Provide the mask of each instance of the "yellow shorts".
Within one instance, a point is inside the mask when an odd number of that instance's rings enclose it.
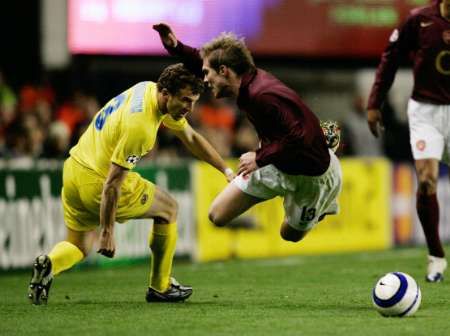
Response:
[[[90,231],[99,227],[99,217],[101,196],[105,179],[92,170],[83,166],[70,157],[64,162],[63,175],[62,202],[63,205],[64,217],[67,227],[75,231]],[[128,172],[121,188],[121,193],[116,214],[116,221],[121,223],[131,219],[140,217],[145,214],[152,204],[155,190],[155,185],[141,177],[140,175],[134,172]]]

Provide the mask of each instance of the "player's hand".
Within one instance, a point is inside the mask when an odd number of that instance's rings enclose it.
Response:
[[[368,109],[367,114],[367,118],[369,127],[372,134],[376,137],[377,137],[381,134],[380,133],[384,131],[384,127],[382,121],[382,115],[380,110],[378,109]]]
[[[100,239],[99,248],[97,252],[109,258],[113,258],[115,253],[115,244],[114,237],[113,233],[105,230],[102,230],[100,234]]]
[[[248,175],[254,171],[259,168],[256,162],[256,153],[254,152],[248,152],[241,155],[239,165],[238,171],[238,175],[242,174],[244,177]]]
[[[226,168],[224,172],[225,176],[227,180],[227,182],[231,182],[236,176],[236,175],[232,169],[230,168]]]
[[[153,25],[153,29],[159,33],[162,43],[166,46],[174,48],[177,46],[177,39],[175,35],[171,29],[170,26],[164,23],[161,23]]]

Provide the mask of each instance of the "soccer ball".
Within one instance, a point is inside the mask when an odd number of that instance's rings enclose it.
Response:
[[[392,272],[385,275],[379,279],[373,289],[372,296],[373,303],[377,311],[382,315],[388,317],[396,316],[397,317],[410,316],[414,314],[420,306],[421,300],[421,292],[419,287],[415,280],[412,277],[405,273],[399,272]]]

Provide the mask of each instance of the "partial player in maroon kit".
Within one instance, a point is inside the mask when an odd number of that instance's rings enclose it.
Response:
[[[368,103],[368,124],[373,134],[378,137],[382,119],[380,109],[394,80],[399,64],[410,57],[413,63],[414,79],[414,86],[411,98],[408,104],[408,114],[411,146],[415,162],[418,182],[417,199],[417,212],[423,228],[429,252],[426,280],[430,282],[439,282],[443,280],[443,274],[447,266],[445,255],[439,236],[439,207],[436,195],[439,165],[439,161],[450,164],[450,0],[437,0],[428,6],[414,9],[404,23],[391,34],[388,45],[383,54],[376,75]]]
[[[203,46],[200,51],[178,41],[169,26],[161,23],[153,27],[159,34],[164,45],[171,55],[180,56],[187,67],[205,79],[216,98],[234,97],[239,107],[253,124],[260,139],[261,147],[255,151],[245,153],[241,156],[238,175],[215,199],[210,209],[209,218],[216,226],[223,226],[257,203],[279,196],[283,196],[286,215],[280,232],[283,239],[296,242],[302,239],[311,228],[326,215],[338,212],[336,199],[341,189],[341,171],[339,162],[333,151],[330,150],[318,119],[293,90],[289,88],[272,75],[256,67],[251,54],[244,42],[233,34],[222,34]],[[337,127],[326,125],[331,130],[336,131]],[[330,137],[339,137],[336,132]]]

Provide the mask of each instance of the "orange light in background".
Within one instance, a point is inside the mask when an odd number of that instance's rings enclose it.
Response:
[[[413,192],[413,171],[411,166],[407,165],[399,165],[394,168],[393,191],[393,201],[392,212],[395,244],[400,245],[405,245],[411,243],[413,238],[413,220],[412,216],[415,210],[413,202],[415,198]]]

